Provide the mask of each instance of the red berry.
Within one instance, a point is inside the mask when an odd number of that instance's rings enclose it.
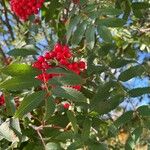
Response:
[[[37,61],[33,63],[32,66],[33,67],[41,70],[42,69],[43,69],[42,65],[43,64],[38,61]]]
[[[56,57],[58,61],[59,60],[60,60],[64,58],[62,54],[63,53],[58,52]]]
[[[64,103],[63,105],[64,109],[68,109],[70,106],[70,104],[68,103]]]
[[[60,62],[61,65],[67,66],[68,65],[68,61],[65,59],[61,59]]]
[[[50,66],[47,62],[43,62],[42,64],[42,68],[46,70],[50,68]]]
[[[64,46],[63,47],[63,51],[65,51],[69,52],[70,50],[70,48],[66,45]]]
[[[52,58],[49,52],[46,52],[44,56],[46,60],[48,60]]]
[[[63,46],[59,43],[57,43],[54,48],[55,51],[58,52],[62,51],[63,50]]]
[[[86,67],[85,62],[81,61],[78,63],[78,67],[81,69],[85,69],[85,65]]]
[[[44,62],[45,60],[43,56],[39,56],[38,59],[39,62]]]
[[[73,88],[79,91],[81,90],[81,86],[79,85],[75,85],[77,86],[72,86]]]
[[[0,96],[0,106],[4,105],[5,101],[5,98],[3,94]]]

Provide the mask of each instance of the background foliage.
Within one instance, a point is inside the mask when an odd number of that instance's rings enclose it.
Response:
[[[5,104],[0,107],[0,148],[3,149],[35,150],[39,149],[56,150],[64,149],[71,150],[77,149],[92,150],[103,150],[110,149],[119,150],[124,149],[129,150],[142,148],[149,149],[150,145],[149,137],[150,121],[149,92],[150,94],[149,75],[150,71],[149,66],[150,39],[149,10],[150,5],[148,0],[139,1],[127,0],[81,0],[79,2],[68,0],[45,0],[44,4],[39,13],[34,16],[30,16],[29,20],[25,22],[19,20],[10,9],[9,1],[5,0],[0,0],[0,89],[5,97]],[[34,61],[47,50],[51,50],[57,42],[69,45],[76,59],[83,59],[87,64],[87,70],[80,76],[75,76],[65,72],[68,75],[66,79],[53,80],[51,84],[55,84],[58,86],[53,90],[49,89],[52,94],[46,100],[45,95],[45,90],[41,90],[41,82],[35,79],[40,72],[31,66]],[[81,91],[77,91],[61,85],[73,85],[76,83],[82,85]],[[62,104],[68,100],[71,105],[69,109],[65,109]],[[64,73],[65,70],[48,70],[54,73]]]

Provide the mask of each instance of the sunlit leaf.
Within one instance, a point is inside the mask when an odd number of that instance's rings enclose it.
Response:
[[[26,114],[30,112],[34,109],[39,106],[39,104],[44,100],[45,92],[43,91],[39,91],[41,92],[36,92],[29,95],[25,97],[17,110],[15,114],[15,117],[21,118]]]

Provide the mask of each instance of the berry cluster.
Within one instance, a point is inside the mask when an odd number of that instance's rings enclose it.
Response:
[[[16,15],[17,16],[22,20],[25,21],[30,17],[28,16],[34,15],[32,14],[37,14],[39,10],[42,6],[42,4],[43,4],[45,0],[10,0],[11,9]]]
[[[65,68],[74,72],[77,74],[79,74],[83,71],[85,70],[85,62],[81,61],[76,62],[74,61],[73,60],[73,56],[68,46],[57,43],[52,51],[46,52],[44,56],[39,56],[36,62],[34,62],[32,66],[41,70],[42,70],[42,74],[38,75],[36,78],[44,82],[48,82],[47,81],[55,76],[59,76],[63,74],[49,74],[45,71],[48,69],[58,67],[65,67]],[[74,88],[78,90],[80,90],[81,86],[79,85],[75,85],[77,86],[71,86]]]
[[[0,106],[4,105],[5,101],[5,98],[3,94],[0,96]]]

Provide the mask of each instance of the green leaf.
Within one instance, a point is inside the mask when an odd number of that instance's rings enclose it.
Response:
[[[60,76],[56,77],[58,76],[51,78],[53,79],[49,80],[49,84],[58,85],[80,85],[84,83],[82,79],[79,75],[75,74],[65,74],[67,75]]]
[[[5,99],[6,107],[7,115],[9,116],[13,116],[16,110],[16,105],[14,100],[13,97],[9,96],[8,95]]]
[[[132,132],[127,141],[125,146],[125,150],[131,150],[135,149],[136,143],[138,143],[140,139],[141,133],[142,135],[143,128],[139,127],[140,128],[137,128]]]
[[[102,43],[101,46],[102,47],[98,49],[98,54],[100,58],[103,57],[105,57],[107,55],[109,55],[107,54],[111,51],[116,51],[117,48],[115,44],[111,43]]]
[[[115,8],[114,8],[110,6],[108,8],[108,6],[104,8],[100,8],[99,14],[100,13],[102,15],[118,15],[122,14],[122,10]]]
[[[62,114],[59,113],[59,114],[51,116],[52,117],[48,120],[47,121],[48,124],[52,124],[63,127],[64,128],[66,128],[67,124],[68,126],[69,121],[66,113],[64,114],[60,113]],[[57,133],[55,137],[58,135]]]
[[[31,146],[32,148],[32,150],[37,150],[41,149],[42,150],[43,149],[43,145],[40,144],[42,143],[37,144],[37,142],[33,143],[34,142],[29,143],[29,141],[23,148],[23,150],[31,150]]]
[[[125,25],[126,21],[122,19],[116,18],[107,18],[105,19],[101,19],[97,20],[97,24],[100,28],[100,26],[113,27],[123,27],[121,26]]]
[[[87,117],[84,121],[83,125],[83,129],[82,132],[81,137],[83,141],[87,141],[89,137],[91,126],[92,124],[91,119],[90,121]]]
[[[73,112],[68,110],[67,113],[68,118],[71,123],[75,133],[78,133],[78,129],[77,120]]]
[[[100,13],[97,11],[91,11],[93,12],[88,12],[86,13],[87,17],[91,19],[92,20],[94,20],[100,16]]]
[[[56,96],[59,97],[69,99],[76,102],[86,102],[86,98],[81,92],[76,90],[72,88],[66,87],[55,87],[57,88],[53,89],[52,93]]]
[[[45,105],[45,114],[44,119],[47,120],[49,119],[54,112],[55,110],[55,103],[53,97],[50,96],[50,98],[49,96],[47,100],[46,98]]]
[[[86,42],[87,46],[89,49],[93,49],[95,44],[95,29],[94,25],[92,25],[88,26],[88,28],[86,30],[85,37],[86,35]]]
[[[36,92],[29,95],[25,97],[17,110],[15,114],[15,117],[21,118],[26,114],[30,112],[34,109],[39,106],[39,104],[44,100],[45,92],[43,91],[39,91],[41,92]]]
[[[25,76],[21,76],[19,77],[15,77],[7,80],[0,84],[0,88],[13,91],[27,89],[34,87],[40,86],[41,84],[42,83],[38,80],[34,78],[24,77]]]
[[[123,101],[124,97],[124,95],[120,94],[121,95],[116,95],[110,98],[109,100],[105,101],[101,101],[98,103],[97,104],[97,105],[92,107],[92,109],[100,114],[100,115],[109,113],[110,111],[114,109]]]
[[[136,10],[139,9],[145,9],[150,8],[150,4],[146,2],[135,2],[133,3],[132,4],[132,8]]]
[[[104,84],[99,86],[98,90],[94,96],[92,101],[94,102],[98,102],[107,100],[108,96],[109,98],[111,93],[110,90],[110,89],[115,90],[117,88],[118,90],[120,86],[118,82],[112,81],[110,81]]]
[[[58,1],[54,0],[51,0],[49,4],[48,2],[46,6],[44,5],[42,6],[41,13],[43,20],[44,18],[46,22],[48,22],[53,19],[56,20],[54,19],[59,19],[57,18],[58,16],[60,11],[61,5],[61,3],[57,0]],[[54,20],[54,25],[55,25],[55,21]]]
[[[39,74],[40,74],[40,71],[35,68],[34,68],[30,65],[24,64],[14,63],[12,64],[11,64],[2,69],[1,70],[2,73],[12,76],[25,76],[34,77]]]
[[[79,22],[81,18],[80,16],[76,16],[72,18],[71,18],[68,26],[67,29],[66,37],[67,41],[68,42],[74,29],[77,25]]]
[[[87,21],[84,21],[78,25],[77,28],[74,33],[72,37],[72,42],[71,40],[72,44],[73,45],[78,45],[81,41],[85,32],[87,24]]]
[[[131,67],[130,68],[124,71],[119,75],[118,79],[124,82],[130,80],[132,78],[139,76],[141,76],[145,71],[144,67],[142,65],[139,65]]]
[[[92,91],[86,88],[82,87],[82,92],[85,96],[86,95],[87,98],[91,99],[95,93]]]
[[[137,108],[137,110],[141,116],[146,117],[146,116],[150,116],[150,106],[148,105],[143,105],[145,106],[141,106]]]
[[[47,73],[56,74],[71,74],[72,73],[73,75],[73,72],[65,69],[63,68],[50,68],[52,69],[48,69],[47,72]]]
[[[46,144],[46,150],[62,150],[61,146],[59,145],[61,144],[50,142]]]
[[[74,139],[75,137],[75,135],[73,131],[65,131],[61,133],[56,137],[56,140],[65,141],[68,139]]]
[[[150,92],[150,87],[144,87],[142,88],[136,88],[128,91],[128,94],[132,97],[136,97],[141,96],[145,94],[149,94]]]
[[[91,66],[88,66],[88,68],[87,72],[89,76],[93,74],[99,74],[99,76],[102,72],[106,71],[106,67],[104,66],[98,66],[97,64],[97,66],[89,64]]]
[[[37,55],[37,52],[35,51],[35,47],[34,47],[31,45],[27,45],[27,46],[20,48],[16,48],[12,50],[7,53],[9,55],[14,56],[17,57],[15,56],[20,56],[25,57],[31,55]]]
[[[80,139],[76,140],[75,142],[71,143],[67,149],[68,150],[76,150],[80,148],[84,145],[83,141]]]
[[[88,146],[89,144],[89,150],[108,150],[108,149],[107,145],[103,143],[93,142],[89,142]]]
[[[135,61],[133,60],[129,60],[121,58],[113,58],[109,65],[111,68],[118,68],[123,67],[130,63],[135,63]]]
[[[104,41],[108,42],[112,42],[112,35],[110,31],[107,27],[103,26],[98,26],[97,29],[99,35]]]
[[[133,116],[134,111],[133,113],[133,111],[128,111],[124,113],[114,122],[114,125],[118,127],[118,128],[122,126],[128,122],[132,120]]]
[[[83,11],[88,12],[94,11],[97,7],[97,4],[92,3],[94,4],[89,4],[84,7],[86,8],[83,8]],[[84,2],[86,2],[85,0]],[[82,1],[83,1],[84,0],[82,0]]]
[[[13,130],[11,129],[10,124],[10,119],[8,119],[0,125],[0,136],[1,136],[7,140],[14,143],[17,142],[19,142],[19,139]]]

